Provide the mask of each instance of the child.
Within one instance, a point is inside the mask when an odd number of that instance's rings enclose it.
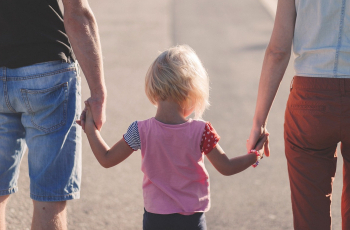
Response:
[[[209,85],[207,74],[195,52],[188,46],[184,45],[171,48],[160,54],[150,67],[146,76],[145,85],[146,95],[152,103],[158,107],[155,117],[142,121],[136,121],[131,124],[121,140],[119,140],[111,149],[103,140],[95,126],[89,104],[86,102],[86,110],[85,130],[94,155],[102,166],[108,168],[116,165],[123,161],[135,151],[141,148],[142,162],[142,170],[144,174],[143,185],[144,209],[143,230],[167,229],[186,230],[206,229],[205,217],[204,212],[208,211],[210,206],[209,187],[209,176],[204,164],[204,154],[217,170],[224,175],[231,175],[241,172],[251,165],[256,164],[263,155],[254,150],[245,155],[229,159],[218,144],[220,138],[210,123],[199,119],[208,105]],[[255,149],[261,150],[267,138],[268,134],[264,134]],[[186,118],[194,112],[195,119]]]

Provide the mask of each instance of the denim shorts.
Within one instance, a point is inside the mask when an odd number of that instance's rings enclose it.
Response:
[[[78,74],[77,63],[67,63],[60,61],[52,61],[14,69],[0,67],[0,189],[0,195],[6,195],[14,193],[18,190],[17,182],[19,174],[21,160],[26,149],[28,146],[28,157],[30,184],[30,196],[33,200],[49,202],[76,199],[80,197],[81,172],[81,128],[76,122],[79,116],[81,108],[81,83]]]

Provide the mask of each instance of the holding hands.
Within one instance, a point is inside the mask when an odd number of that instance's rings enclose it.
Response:
[[[97,97],[90,97],[83,103],[85,103],[85,107],[81,114],[80,119],[81,120],[77,120],[77,123],[82,126],[82,127],[85,132],[86,118],[88,109],[90,113],[90,118],[93,119],[94,125],[99,132],[106,120],[106,116],[105,111],[106,103],[102,100]]]
[[[269,134],[266,128],[264,127],[259,127],[257,128],[253,127],[250,134],[248,141],[247,139],[246,147],[248,152],[251,152],[251,150],[256,150],[261,156],[265,154],[268,158],[270,156],[269,141]]]
[[[95,124],[93,113],[89,102],[87,101],[83,102],[85,103],[86,114],[85,119],[85,127],[84,131],[86,132],[93,131],[97,129],[98,129],[96,123]]]
[[[94,117],[90,103],[89,104],[88,100],[84,102],[85,106],[85,107],[80,118],[79,123],[82,127],[85,133],[86,132],[94,132],[95,130],[99,130],[94,120]]]

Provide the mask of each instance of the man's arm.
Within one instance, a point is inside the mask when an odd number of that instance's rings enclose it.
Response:
[[[106,105],[107,93],[104,78],[102,54],[97,24],[95,18],[87,0],[62,0],[64,7],[64,25],[75,55],[78,60],[84,74],[87,80],[91,93],[91,97],[87,100],[91,107],[96,127],[100,130],[106,119],[105,111]],[[83,118],[80,122],[84,129],[84,125]],[[84,117],[84,111],[82,115]]]

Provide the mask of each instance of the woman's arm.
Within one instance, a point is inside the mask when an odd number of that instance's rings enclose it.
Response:
[[[247,144],[247,150],[255,149],[254,148],[260,136],[266,132],[267,118],[274,99],[288,64],[290,58],[296,15],[295,4],[295,0],[279,0],[277,10],[275,22],[269,44],[266,50],[261,73],[257,99],[252,129]],[[266,143],[264,148],[266,156],[269,156],[270,152],[268,143]]]

